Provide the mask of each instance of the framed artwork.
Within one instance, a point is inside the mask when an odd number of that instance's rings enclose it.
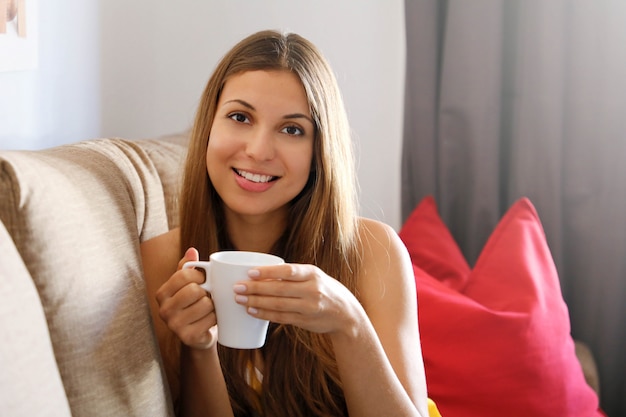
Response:
[[[0,71],[16,71],[33,69],[37,68],[38,54],[37,9],[37,0],[0,0]]]

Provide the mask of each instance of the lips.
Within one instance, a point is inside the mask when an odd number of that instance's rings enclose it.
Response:
[[[256,183],[262,184],[264,183],[268,183],[277,179],[279,177],[273,176],[253,173],[239,169],[234,169],[238,176],[244,178],[249,181]]]

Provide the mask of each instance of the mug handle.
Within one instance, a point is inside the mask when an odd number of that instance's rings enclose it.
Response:
[[[210,280],[208,279],[210,275],[210,261],[190,261],[183,264],[183,269],[196,268],[202,268],[205,272],[206,278],[204,283],[200,284],[200,287],[210,292],[211,291]]]

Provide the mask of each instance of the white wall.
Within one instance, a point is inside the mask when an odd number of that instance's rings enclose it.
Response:
[[[150,137],[184,130],[191,124],[199,96],[215,64],[230,47],[244,36],[257,30],[269,28],[297,32],[314,42],[328,58],[338,77],[354,132],[358,152],[362,210],[363,215],[380,219],[398,228],[400,224],[400,152],[401,148],[405,38],[403,0],[327,0],[307,1],[281,0],[253,1],[249,0],[207,1],[181,0],[176,2],[157,0],[58,0],[54,2],[40,1],[39,14],[40,49],[39,68],[33,72],[0,74],[0,148],[38,148],[95,137],[116,136],[131,138]],[[18,107],[1,92],[8,88],[20,96]]]
[[[38,66],[35,70],[12,72],[0,72],[0,149],[36,149],[98,136],[100,131],[100,110],[102,105],[99,92],[100,82],[100,53],[98,46],[100,24],[96,0],[77,1],[69,0],[46,1],[28,0],[37,2],[38,19]]]

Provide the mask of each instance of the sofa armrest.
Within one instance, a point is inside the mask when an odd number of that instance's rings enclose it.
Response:
[[[69,406],[55,360],[44,313],[37,292],[29,274],[3,224],[0,221],[0,300],[0,332],[3,338],[0,348],[0,408],[3,415],[15,417],[27,417],[48,414],[51,409],[58,416],[71,416]]]
[[[576,355],[581,365],[585,379],[598,396],[600,398],[600,380],[596,362],[589,346],[581,341],[575,340],[575,349]]]
[[[0,219],[5,225],[36,287],[44,312],[58,368],[73,416],[132,416],[136,415],[169,416],[173,413],[147,302],[139,248],[139,243],[170,229],[170,217],[162,182],[172,180],[168,175],[179,172],[186,146],[156,140],[132,141],[120,139],[96,139],[39,151],[0,151]],[[152,157],[159,153],[159,169]]]

